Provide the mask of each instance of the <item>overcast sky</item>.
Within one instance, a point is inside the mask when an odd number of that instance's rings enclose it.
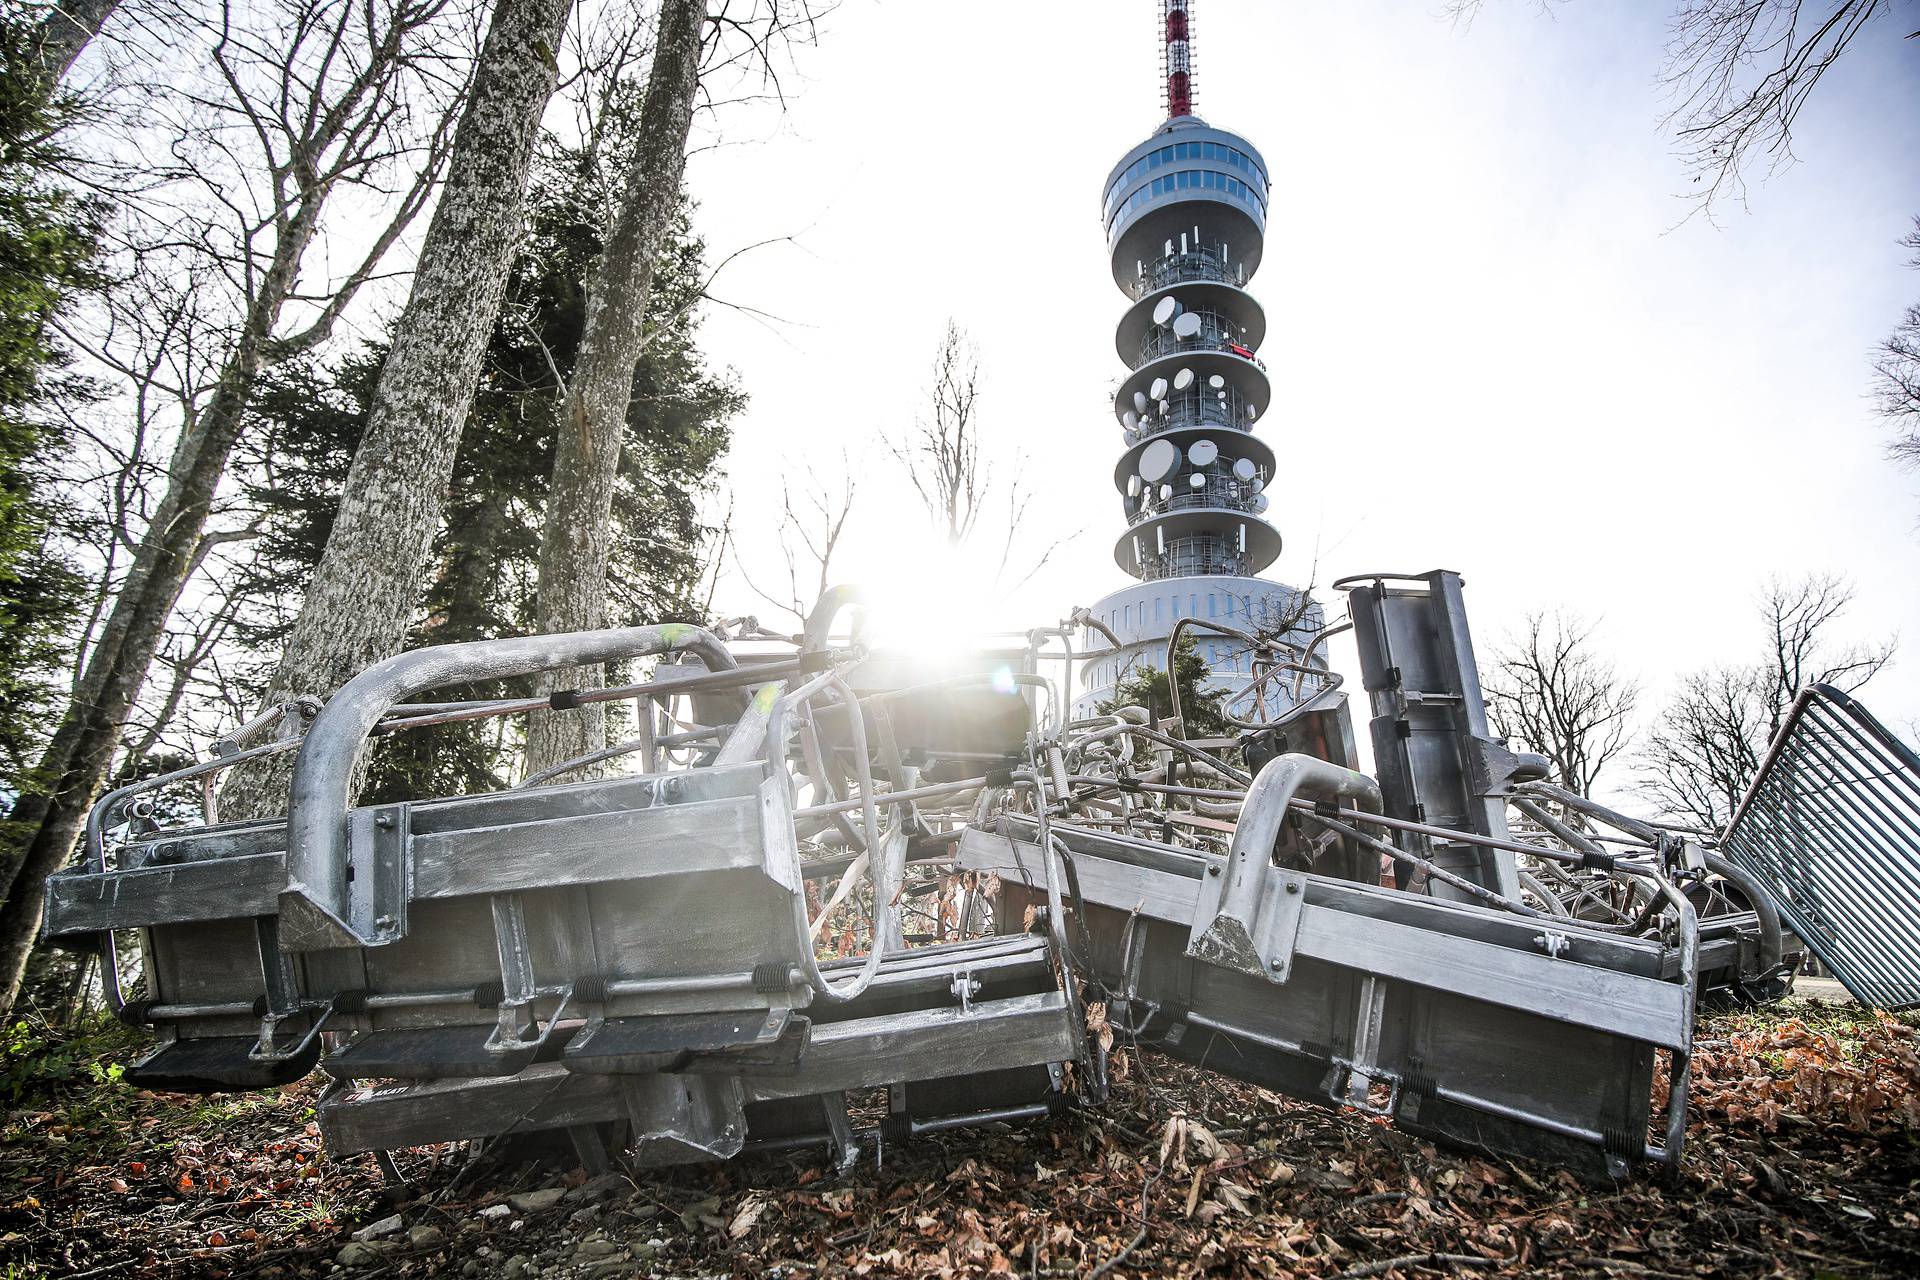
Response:
[[[1902,41],[1913,7],[1877,23],[1819,87],[1795,133],[1799,160],[1708,220],[1689,219],[1658,85],[1667,5],[1491,1],[1469,30],[1450,25],[1430,2],[1203,0],[1196,7],[1198,114],[1261,148],[1274,179],[1265,260],[1251,287],[1267,310],[1274,405],[1258,427],[1282,457],[1271,513],[1287,548],[1268,576],[1296,584],[1366,571],[1460,570],[1483,652],[1533,609],[1564,607],[1601,619],[1600,642],[1657,697],[1687,668],[1750,655],[1761,635],[1752,605],[1767,575],[1843,570],[1860,589],[1847,625],[1860,638],[1901,632],[1904,653],[1864,700],[1910,736],[1920,715],[1920,478],[1892,470],[1869,396],[1871,354],[1920,291],[1897,242],[1920,209],[1920,40]],[[909,432],[947,318],[976,338],[986,384],[980,407],[1001,473],[1042,489],[1029,515],[1033,546],[1084,530],[991,617],[996,626],[1048,622],[1124,583],[1110,553],[1123,516],[1109,477],[1122,441],[1107,404],[1121,369],[1111,335],[1125,304],[1108,275],[1098,198],[1112,163],[1160,123],[1153,0],[943,4],[846,0],[785,80],[785,114],[732,110],[688,171],[714,257],[768,237],[796,236],[729,265],[715,292],[782,320],[714,308],[704,344],[751,392],[727,466],[745,563],[777,579],[779,479],[808,464],[832,478],[845,450],[861,483],[840,579],[904,581],[925,529],[881,440]],[[730,574],[720,603],[774,615]],[[961,576],[943,569],[932,586],[952,599]]]

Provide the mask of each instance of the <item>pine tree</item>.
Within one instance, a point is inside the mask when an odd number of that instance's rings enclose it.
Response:
[[[1187,739],[1227,736],[1234,732],[1223,716],[1226,690],[1205,688],[1211,672],[1190,635],[1183,636],[1176,647],[1173,663]],[[1108,715],[1121,706],[1144,706],[1156,722],[1172,716],[1173,706],[1166,671],[1150,665],[1137,668],[1117,683],[1112,698],[1097,705],[1100,712]]]
[[[98,284],[91,265],[96,252],[100,207],[73,194],[57,178],[66,160],[58,137],[74,106],[54,93],[40,62],[36,31],[23,15],[0,15],[0,791],[16,794],[43,739],[53,697],[52,677],[69,656],[66,629],[77,608],[83,583],[49,543],[63,509],[47,465],[62,436],[50,411],[57,397],[86,395],[89,388],[64,372],[67,360],[52,338],[51,322],[71,296]]]
[[[560,404],[560,382],[572,372],[584,316],[583,282],[601,248],[606,175],[618,137],[595,153],[544,144],[529,192],[530,233],[515,262],[454,464],[452,482],[410,646],[481,639],[533,630],[534,574]],[[647,319],[652,336],[634,379],[613,514],[609,614],[622,621],[700,620],[704,609],[696,597],[711,531],[701,523],[701,499],[712,487],[731,435],[727,424],[746,402],[731,373],[715,371],[700,348],[697,304],[706,275],[704,249],[683,206],[659,255]],[[350,459],[366,427],[385,349],[371,346],[328,369],[310,360],[279,369],[254,404],[259,448],[248,469],[247,496],[267,514],[248,593],[260,602],[244,632],[248,646],[268,656],[256,676],[263,689],[271,658],[298,613],[301,589],[324,548]],[[494,721],[413,731],[381,742],[363,796],[367,802],[499,788],[508,762]],[[444,697],[491,697],[521,691],[496,684],[444,691]]]

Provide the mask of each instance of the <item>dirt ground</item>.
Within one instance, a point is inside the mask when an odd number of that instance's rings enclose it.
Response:
[[[818,1153],[747,1156],[725,1165],[587,1179],[564,1149],[527,1142],[476,1157],[461,1145],[399,1153],[405,1185],[387,1186],[371,1157],[328,1158],[312,1121],[313,1084],[257,1096],[142,1095],[117,1078],[135,1042],[113,1027],[61,1039],[19,1024],[8,1032],[0,1081],[0,1266],[14,1276],[400,1277],[405,1276],[946,1276],[1002,1272],[1025,1276],[1908,1276],[1920,1274],[1920,1042],[1911,1024],[1845,1005],[1801,1000],[1764,1013],[1713,1017],[1700,1027],[1688,1155],[1677,1178],[1643,1168],[1631,1183],[1596,1188],[1553,1168],[1434,1148],[1357,1114],[1328,1112],[1155,1056],[1121,1051],[1124,1075],[1105,1109],[1017,1127],[998,1126],[914,1140],[840,1178]]]

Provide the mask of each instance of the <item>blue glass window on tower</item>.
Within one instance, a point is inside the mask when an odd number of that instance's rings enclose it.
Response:
[[[1176,160],[1189,158],[1213,160],[1244,172],[1256,181],[1259,195],[1264,196],[1267,181],[1263,172],[1243,153],[1223,143],[1183,143],[1159,148],[1141,157],[1113,180],[1106,195],[1105,205],[1109,222],[1122,206],[1132,207],[1136,193],[1127,194],[1128,188],[1148,173]]]
[[[1124,209],[1116,209],[1107,222],[1109,232],[1122,212],[1130,211],[1151,199],[1176,190],[1196,188],[1222,190],[1236,200],[1256,210],[1264,221],[1266,210],[1265,200],[1254,189],[1234,178],[1208,171],[1185,170],[1157,178],[1136,190],[1126,200]]]

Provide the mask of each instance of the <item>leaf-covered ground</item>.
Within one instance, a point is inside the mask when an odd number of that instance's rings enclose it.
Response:
[[[1055,1121],[921,1138],[838,1178],[816,1154],[756,1155],[724,1165],[586,1180],[563,1150],[525,1145],[475,1161],[460,1147],[402,1153],[405,1187],[387,1187],[370,1157],[329,1160],[311,1122],[312,1086],[254,1097],[145,1096],[120,1084],[113,1066],[131,1047],[117,1031],[48,1044],[21,1027],[11,1032],[0,1088],[9,1105],[0,1139],[0,1266],[10,1276],[511,1276],[1041,1275],[1402,1276],[1907,1276],[1920,1274],[1920,1040],[1910,1025],[1853,1009],[1800,1002],[1768,1013],[1710,1018],[1700,1029],[1689,1153],[1683,1174],[1597,1189],[1551,1168],[1440,1150],[1357,1115],[1327,1112],[1157,1057],[1123,1053],[1127,1073],[1106,1109]]]

